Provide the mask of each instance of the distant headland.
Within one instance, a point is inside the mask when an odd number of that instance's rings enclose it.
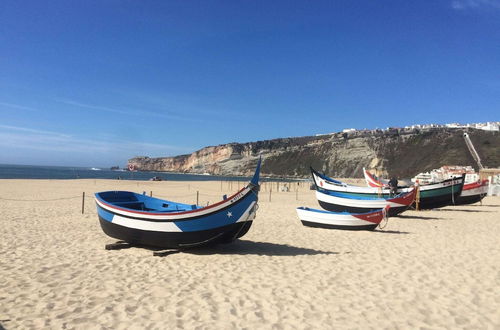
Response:
[[[446,165],[470,165],[478,169],[475,161],[468,149],[462,134],[467,132],[482,160],[484,167],[498,167],[500,163],[500,121],[477,124],[415,125],[401,128],[397,127],[366,130],[346,129],[340,132],[299,137],[291,137],[244,143],[232,143],[206,147],[187,155],[152,158],[145,156],[134,157],[128,161],[128,166],[140,171],[160,171],[220,175],[250,175],[259,157],[263,157],[262,174],[266,176],[304,178],[310,175],[310,166],[336,177],[362,177],[362,168],[372,169],[382,174],[387,173],[401,177],[410,177],[422,171],[426,171]]]

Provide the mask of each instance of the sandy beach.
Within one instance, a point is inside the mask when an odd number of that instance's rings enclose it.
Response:
[[[151,250],[140,248],[106,251],[104,245],[116,241],[103,233],[98,222],[93,193],[106,190],[129,190],[183,202],[195,203],[198,190],[200,204],[218,202],[223,194],[236,191],[242,184],[222,182],[142,182],[111,180],[0,180],[0,329],[212,329],[355,329],[359,328],[418,329],[500,329],[500,197],[486,197],[481,205],[455,206],[429,211],[407,211],[400,217],[391,218],[386,228],[375,232],[330,230],[304,227],[297,218],[295,207],[300,206],[318,207],[314,194],[307,185],[291,185],[289,192],[277,192],[276,184],[262,186],[257,216],[248,234],[232,244],[156,257]],[[87,195],[82,215],[82,192]]]

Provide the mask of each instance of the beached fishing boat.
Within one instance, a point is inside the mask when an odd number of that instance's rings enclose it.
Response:
[[[316,195],[318,202],[323,209],[335,212],[364,213],[383,209],[387,206],[391,206],[388,212],[389,216],[394,216],[403,212],[409,208],[415,200],[416,190],[412,188],[409,192],[402,193],[394,197],[389,197],[385,198],[374,195],[357,196],[346,193],[316,188]]]
[[[389,180],[379,178],[373,174],[369,172],[364,168],[363,167],[363,171],[364,177],[368,187],[373,187],[377,188],[382,187],[387,187],[388,185]]]
[[[454,205],[461,193],[463,189],[465,174],[460,177],[456,177],[439,182],[420,186],[419,189],[419,209],[429,209],[442,207],[448,205]],[[325,175],[318,172],[311,168],[312,177],[316,187],[329,191],[343,193],[345,197],[375,197],[390,198],[390,189],[385,187],[364,187],[349,185],[340,181],[332,179]],[[399,187],[397,193],[403,193],[408,192],[413,188],[409,187]]]
[[[476,182],[465,184],[461,193],[458,198],[455,202],[455,205],[462,205],[471,204],[479,202],[487,195],[489,187],[489,180],[483,180]]]
[[[146,195],[127,191],[108,191],[96,193],[95,197],[100,224],[103,230],[108,236],[124,241],[133,245],[141,245],[165,248],[180,249],[220,243],[228,243],[246,234],[249,229],[256,214],[258,206],[259,178],[261,160],[259,160],[254,175],[248,185],[229,197],[224,196],[222,201],[205,207],[174,202],[151,197]]]
[[[332,212],[304,207],[298,207],[296,210],[299,218],[304,226],[333,229],[352,230],[374,230],[381,223],[384,218],[387,219],[387,212],[390,206],[386,206],[384,209],[363,213]]]
[[[489,180],[475,180],[477,181],[467,183],[467,172],[466,177],[462,190],[460,194],[457,198],[453,200],[453,205],[459,205],[472,204],[480,201],[487,195],[489,186]],[[387,187],[387,180],[385,180],[378,178],[371,173],[367,171],[363,168],[364,177],[366,182],[369,187]],[[428,184],[420,186],[420,190],[423,191],[425,196]],[[458,175],[462,175],[464,173],[459,173]],[[402,188],[407,188],[403,186]]]

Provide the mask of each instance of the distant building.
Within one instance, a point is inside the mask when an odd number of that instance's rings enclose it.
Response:
[[[416,183],[417,179],[420,184],[428,184],[438,182],[449,179],[454,177],[458,177],[465,173],[466,174],[465,181],[467,183],[475,182],[479,180],[479,174],[470,166],[455,166],[445,165],[438,169],[434,169],[429,172],[420,173],[410,180]]]
[[[351,134],[355,133],[356,137],[360,134],[373,134],[385,132],[390,132],[390,133],[417,130],[419,131],[421,130],[425,131],[433,129],[446,128],[453,128],[451,129],[460,128],[471,128],[484,130],[489,131],[500,131],[500,122],[474,123],[461,124],[454,122],[456,123],[438,124],[417,124],[409,126],[405,126],[404,128],[394,127],[388,127],[384,129],[377,128],[369,130],[367,129],[359,130],[359,131],[354,128],[348,128],[344,129],[340,132],[329,133],[321,134],[315,134],[316,136],[333,135],[339,133],[347,134]]]
[[[464,127],[464,126],[458,123],[452,123],[448,124],[445,124],[445,127],[452,128],[460,128]]]
[[[493,122],[488,122],[485,124],[481,124],[483,125],[476,128],[484,130],[489,131],[499,131],[499,125],[497,123]]]

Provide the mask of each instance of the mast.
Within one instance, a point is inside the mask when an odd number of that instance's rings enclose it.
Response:
[[[469,137],[468,133],[464,133],[463,136],[465,140],[467,146],[471,154],[476,162],[477,162],[479,169],[480,170],[484,169],[483,165],[481,164],[481,160]]]

